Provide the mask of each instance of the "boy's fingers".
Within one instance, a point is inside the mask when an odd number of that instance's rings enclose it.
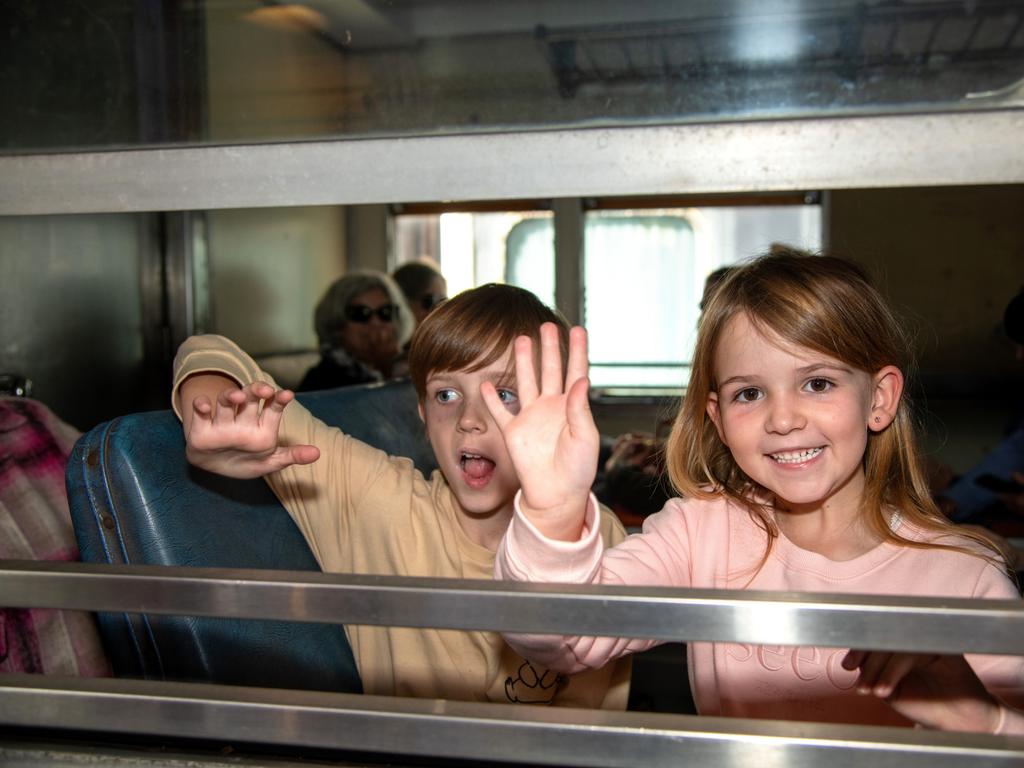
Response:
[[[209,399],[206,395],[199,395],[193,399],[192,404],[193,413],[208,421],[212,418],[213,406]]]
[[[495,387],[492,382],[483,382],[480,387],[480,393],[489,412],[501,431],[504,432],[506,426],[513,417],[503,403],[498,395]],[[520,401],[523,397],[520,393]]]
[[[517,394],[521,404],[525,406],[533,402],[538,396],[537,382],[534,367],[532,338],[525,336],[519,336],[514,343],[514,355],[515,361]]]
[[[295,464],[303,465],[312,463],[319,459],[320,453],[319,449],[312,445],[297,445],[284,450],[285,455],[288,460],[288,465]]]
[[[546,394],[561,394],[563,390],[563,378],[560,341],[557,327],[552,323],[545,323],[540,326],[541,346],[541,393]]]
[[[582,327],[576,326],[571,329],[569,340],[569,357],[566,378],[566,382],[570,384],[589,375],[588,350],[588,342],[587,333]]]

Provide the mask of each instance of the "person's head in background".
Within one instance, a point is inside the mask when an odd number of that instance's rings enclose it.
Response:
[[[411,309],[416,326],[441,302],[447,298],[447,283],[435,261],[424,257],[398,267],[391,275],[402,291]]]
[[[1018,361],[1024,362],[1024,288],[1022,288],[1013,299],[1009,302],[1004,311],[1003,324],[1006,333],[1016,346],[1016,357]]]
[[[728,266],[722,266],[709,273],[706,277],[700,302],[699,309],[703,312],[715,290],[722,282],[728,274],[732,271],[734,267]]]
[[[372,271],[356,271],[341,277],[330,286],[315,308],[314,323],[322,356],[337,350],[343,351],[348,357],[386,376],[390,375],[390,368],[400,349],[412,334],[413,319],[401,291],[390,277],[383,273]]]

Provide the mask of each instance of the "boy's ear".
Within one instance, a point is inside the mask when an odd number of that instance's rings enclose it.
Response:
[[[419,417],[424,426],[425,431],[427,426],[423,404],[422,400],[418,402],[417,407]]]
[[[904,386],[904,380],[902,372],[896,366],[890,365],[884,367],[874,375],[871,408],[867,425],[870,430],[877,432],[888,427],[896,417]]]
[[[708,394],[706,405],[706,412],[708,416],[714,424],[718,433],[719,437],[724,445],[728,446],[721,424],[721,415],[719,405],[718,393],[711,390]]]

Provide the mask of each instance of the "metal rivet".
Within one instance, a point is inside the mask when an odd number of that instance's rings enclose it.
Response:
[[[115,522],[113,518],[108,515],[104,515],[101,519],[102,526],[109,530],[115,530]]]

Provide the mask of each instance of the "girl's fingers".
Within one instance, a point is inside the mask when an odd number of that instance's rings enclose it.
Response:
[[[589,374],[588,349],[588,339],[586,331],[579,326],[571,328],[569,340],[569,357],[566,378],[566,387],[570,386],[579,379],[587,378]]]
[[[846,654],[841,661],[842,668],[851,671],[857,669],[867,655],[867,652],[854,649],[850,649]]]
[[[597,431],[591,412],[588,394],[589,382],[587,378],[579,378],[570,387],[567,398],[567,419],[571,435],[577,436],[583,435]]]
[[[553,323],[545,323],[540,326],[541,348],[541,394],[561,394],[563,390],[563,379],[560,340],[557,326]]]
[[[538,398],[537,382],[534,368],[533,349],[533,343],[531,337],[521,336],[514,341],[514,354],[515,362],[517,395],[522,406],[527,406]]]
[[[858,665],[860,672],[857,681],[857,689],[859,693],[866,694],[870,693],[877,682],[892,654],[884,652],[870,652],[865,654]]]
[[[513,416],[502,402],[493,383],[489,382],[483,382],[480,387],[480,392],[486,406],[492,417],[499,428],[503,432],[508,424],[513,418]],[[523,397],[520,389],[519,397],[521,402]]]

